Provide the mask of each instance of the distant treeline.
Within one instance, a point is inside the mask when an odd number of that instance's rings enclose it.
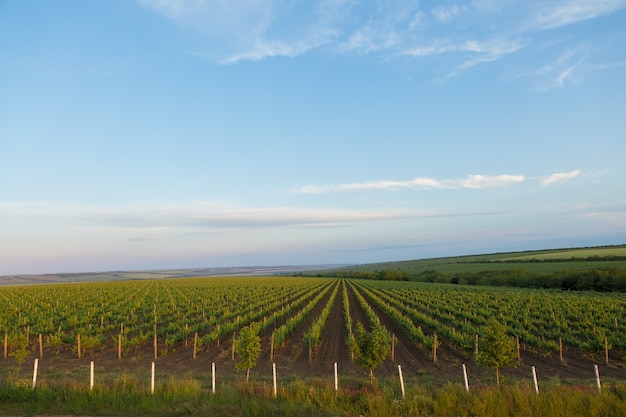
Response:
[[[469,263],[473,264],[478,263],[484,264],[495,263],[546,263],[569,262],[584,262],[607,261],[622,261],[626,260],[626,256],[618,255],[609,255],[603,256],[593,255],[595,256],[581,257],[573,256],[569,258],[527,258],[523,259],[515,258],[498,260],[500,259],[484,261],[486,260],[479,260],[459,261],[456,263]]]
[[[493,270],[477,272],[464,272],[448,274],[433,270],[426,270],[417,274],[409,274],[401,270],[384,270],[372,272],[337,272],[330,274],[319,274],[316,276],[328,276],[361,279],[442,283],[469,285],[501,286],[588,291],[611,292],[626,292],[626,270],[618,267],[608,267],[585,270],[573,270],[553,272],[532,272],[521,267],[505,270]]]

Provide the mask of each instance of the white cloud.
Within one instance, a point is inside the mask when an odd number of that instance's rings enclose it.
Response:
[[[388,190],[411,189],[485,189],[509,186],[522,183],[527,181],[531,178],[523,175],[517,175],[505,174],[493,176],[479,175],[469,175],[463,179],[438,179],[422,177],[417,177],[413,179],[403,181],[391,180],[385,180],[368,182],[354,183],[333,184],[320,186],[314,185],[309,185],[294,187],[291,191],[300,193],[311,194],[320,194],[334,192],[369,191]],[[555,173],[541,179],[541,185],[549,185],[554,183],[571,179],[576,177],[582,172],[579,170],[575,170],[565,173]]]
[[[223,64],[231,64],[247,60],[258,61],[267,58],[283,56],[294,57],[335,40],[339,34],[341,21],[353,5],[354,0],[318,0],[314,2],[291,3],[278,0],[138,0],[141,4],[184,27],[218,41],[221,48],[228,52],[217,60]],[[212,56],[201,51],[195,51],[196,56]]]
[[[552,174],[542,179],[542,181],[541,181],[543,185],[550,185],[554,183],[571,179],[576,177],[580,174],[581,170],[573,170],[573,171],[566,173],[558,173]]]
[[[220,61],[221,64],[233,64],[244,61],[259,61],[267,58],[278,57],[296,57],[319,45],[312,43],[302,43],[299,45],[293,45],[278,43],[266,43],[261,41],[257,41],[255,46],[248,51],[243,53],[233,55]]]
[[[536,56],[530,62],[545,61],[560,54],[562,49],[571,49],[574,42],[580,42],[581,35],[552,43],[549,54],[538,52],[554,39],[545,40],[546,30],[606,16],[626,7],[626,0],[549,0],[543,1],[497,0],[462,0],[430,7],[416,0],[390,1],[382,3],[351,0],[315,0],[308,2],[295,2],[276,0],[136,0],[142,5],[171,20],[181,27],[198,33],[207,38],[205,48],[194,45],[194,55],[210,59],[222,64],[233,64],[248,61],[258,61],[275,57],[297,57],[319,48],[326,48],[340,54],[356,53],[381,55],[385,60],[400,56],[424,59],[446,55],[434,76],[439,81],[445,81],[481,64],[492,63],[525,50]],[[538,72],[530,79],[540,86],[536,90],[545,91],[564,86],[569,81],[580,81],[582,56],[563,62],[542,78]],[[521,69],[508,69],[509,73],[521,73]],[[543,33],[541,44],[537,42],[539,32]],[[527,79],[533,70],[526,70]]]
[[[217,39],[226,40],[233,43],[246,42],[264,33],[269,29],[276,18],[276,9],[279,3],[275,0],[139,0],[140,4],[150,8],[156,13],[174,21],[179,25],[183,27]]]
[[[470,175],[464,179],[455,179],[439,180],[431,178],[419,177],[410,180],[402,181],[390,181],[390,180],[359,183],[351,183],[321,186],[315,186],[311,185],[299,187],[295,187],[293,191],[301,193],[318,194],[331,192],[354,191],[379,190],[416,189],[453,189],[458,188],[481,189],[504,186],[522,182],[526,180],[525,176],[517,175],[504,175],[494,176]]]
[[[524,182],[527,178],[522,175],[506,175],[492,176],[474,175],[470,175],[467,179],[459,181],[460,185],[465,188],[480,189],[484,189],[509,185]]]
[[[474,39],[470,39],[457,44],[445,43],[439,43],[410,48],[403,52],[404,55],[419,57],[427,57],[432,55],[447,54],[463,54],[466,58],[453,69],[444,76],[439,78],[440,82],[456,76],[468,69],[477,65],[496,61],[510,54],[512,54],[526,47],[526,43],[520,40],[494,39],[487,41],[479,41]]]
[[[612,13],[626,6],[626,0],[566,0],[562,1],[549,1],[541,2],[539,7],[533,15],[528,25],[530,29],[550,29],[592,19]]]
[[[434,8],[431,12],[434,17],[439,21],[444,22],[448,22],[452,20],[463,13],[468,9],[468,5],[461,5],[455,4],[450,6],[438,6]]]
[[[272,227],[324,227],[376,221],[428,217],[449,216],[450,214],[398,209],[380,210],[361,210],[321,209],[293,207],[278,207],[256,208],[239,207],[221,202],[193,202],[182,204],[151,204],[118,206],[114,207],[52,202],[14,202],[12,203],[0,203],[0,218],[9,219],[16,224],[43,224],[51,228],[65,228],[69,225],[75,230],[105,230],[109,232],[126,232],[147,231],[166,234],[195,232],[225,229],[254,229]],[[134,235],[126,238],[137,239]],[[150,240],[157,239],[151,235]]]
[[[386,181],[388,180],[360,183],[351,183],[322,186],[312,186],[312,185],[294,188],[295,192],[317,194],[322,193],[342,191],[386,190],[394,190],[402,188],[421,188],[425,189],[436,188],[451,188],[452,186],[444,181],[439,181],[434,179],[418,177],[407,181]]]

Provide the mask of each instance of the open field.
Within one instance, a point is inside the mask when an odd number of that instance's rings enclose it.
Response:
[[[130,280],[144,280],[174,278],[211,277],[218,276],[265,276],[277,274],[290,274],[304,270],[311,271],[336,267],[332,265],[300,265],[298,266],[274,266],[195,268],[135,271],[82,272],[78,273],[66,273],[22,275],[8,275],[0,276],[0,286],[11,285],[32,285],[64,283],[121,281]]]
[[[212,362],[216,366],[218,386],[222,390],[237,389],[246,373],[234,367],[239,358],[232,359],[232,342],[241,328],[255,322],[260,324],[261,351],[257,366],[252,369],[253,385],[262,392],[270,391],[271,363],[276,364],[281,393],[286,395],[294,386],[312,381],[327,391],[333,389],[333,366],[337,363],[343,392],[368,392],[366,372],[353,362],[347,340],[358,321],[369,329],[380,325],[393,341],[393,354],[374,372],[396,399],[400,393],[397,377],[400,364],[410,391],[425,386],[440,389],[450,384],[463,387],[462,364],[466,364],[472,389],[486,389],[495,385],[495,371],[475,363],[475,339],[491,316],[506,324],[508,338],[519,338],[519,365],[503,368],[504,385],[531,384],[531,366],[537,369],[541,388],[575,385],[593,393],[595,385],[595,363],[607,387],[625,384],[624,353],[626,346],[626,295],[456,286],[418,283],[367,281],[318,278],[244,277],[137,281],[0,288],[0,335],[5,334],[5,358],[0,358],[0,384],[30,385],[33,360],[39,359],[39,386],[52,390],[59,385],[87,391],[90,362],[95,363],[97,385],[104,391],[126,384],[144,392],[148,389],[151,362],[155,363],[158,384],[164,388],[175,379],[192,381],[200,392],[209,390]],[[325,309],[329,312],[318,339],[311,343],[307,336]],[[438,336],[434,360],[434,334]],[[19,352],[26,352],[21,366]]]
[[[475,273],[486,271],[503,271],[517,268],[521,268],[534,273],[552,273],[561,271],[578,270],[582,271],[610,267],[626,269],[626,245],[600,247],[546,250],[485,254],[435,258],[356,265],[311,272],[310,274],[331,274],[374,273],[386,270],[400,271],[408,275],[417,275],[425,271],[436,271],[444,274]]]

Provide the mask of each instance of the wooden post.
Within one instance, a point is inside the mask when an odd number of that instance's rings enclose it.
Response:
[[[154,394],[155,384],[155,362],[152,362],[151,377],[151,394]]]
[[[436,363],[437,363],[437,335],[438,334],[434,333],[433,338],[433,362]]]
[[[198,334],[196,331],[194,334],[194,338],[193,355],[193,359],[196,359],[197,351],[198,338]]]
[[[392,334],[391,354],[391,358],[392,362],[395,362],[395,334]]]
[[[90,364],[90,390],[93,390],[94,382],[94,361],[91,361]]]
[[[605,349],[605,364],[608,365],[609,365],[609,353],[608,342],[608,338],[606,335],[604,339]]]
[[[121,332],[118,336],[118,360],[122,358],[122,334]]]
[[[401,367],[401,365],[398,365],[399,378],[400,380],[402,394],[403,400],[405,397],[405,390],[403,378]]]
[[[516,336],[516,340],[517,356],[518,361],[521,362],[521,354],[520,345],[519,336]]]
[[[39,334],[39,344],[40,358],[43,358],[43,338],[42,334]]]
[[[601,394],[601,384],[600,380],[599,369],[597,364],[594,365],[594,366],[596,378],[598,392]]]
[[[536,394],[538,394],[539,393],[537,377],[536,370],[535,366],[532,366],[532,371],[534,386]]]
[[[273,382],[274,394],[274,398],[277,398],[277,384],[276,371],[276,367],[275,363],[272,363],[273,371]]]
[[[467,374],[466,365],[464,364],[462,364],[462,367],[464,376],[464,380],[466,392],[469,392],[468,376]]]
[[[32,382],[32,389],[34,390],[36,386],[37,377],[38,369],[38,361],[37,357],[34,361],[33,377]]]
[[[186,323],[185,326],[185,347],[188,347],[188,323]]]
[[[158,347],[157,334],[155,331],[154,336],[154,359],[156,360],[158,357]]]
[[[338,373],[337,362],[335,362],[334,365],[334,379],[335,385],[334,383],[335,388],[336,396],[338,392]]]
[[[270,361],[273,361],[274,357],[274,340],[275,334],[273,331],[271,337],[270,355]]]
[[[559,349],[560,361],[561,365],[562,365],[566,364],[564,363],[563,352],[562,337],[559,337]]]
[[[78,358],[81,358],[81,341],[80,334],[78,334],[77,337],[77,352]]]
[[[212,362],[212,393],[215,394],[216,390],[216,375],[215,366],[215,362]]]

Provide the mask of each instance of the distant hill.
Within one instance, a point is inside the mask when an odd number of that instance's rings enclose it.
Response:
[[[95,282],[129,280],[140,280],[177,278],[232,276],[244,276],[288,274],[292,274],[304,271],[315,271],[321,269],[325,270],[344,266],[346,265],[326,264],[323,265],[264,266],[240,267],[199,268],[187,269],[151,270],[72,273],[64,273],[29,275],[12,275],[0,276],[0,286],[15,285],[48,284],[84,282]]]
[[[123,271],[42,274],[38,275],[14,275],[0,276],[0,286],[9,285],[54,284],[59,283],[162,279],[171,278],[234,276],[289,275],[353,275],[359,273],[376,273],[382,271],[399,271],[408,276],[415,276],[428,271],[435,271],[443,274],[472,273],[484,271],[502,271],[520,267],[531,272],[551,272],[569,270],[588,270],[596,268],[615,267],[626,269],[626,244],[620,245],[540,250],[445,257],[354,265],[340,264],[268,266],[203,268]]]
[[[612,266],[626,268],[626,245],[612,245],[606,246],[556,249],[540,250],[446,257],[356,265],[317,271],[317,273],[348,273],[352,274],[360,272],[371,273],[389,270],[398,270],[409,275],[416,275],[425,271],[435,271],[446,274],[453,274],[463,272],[478,272],[488,270],[505,270],[520,267],[532,272],[550,272],[574,269],[583,270]]]

